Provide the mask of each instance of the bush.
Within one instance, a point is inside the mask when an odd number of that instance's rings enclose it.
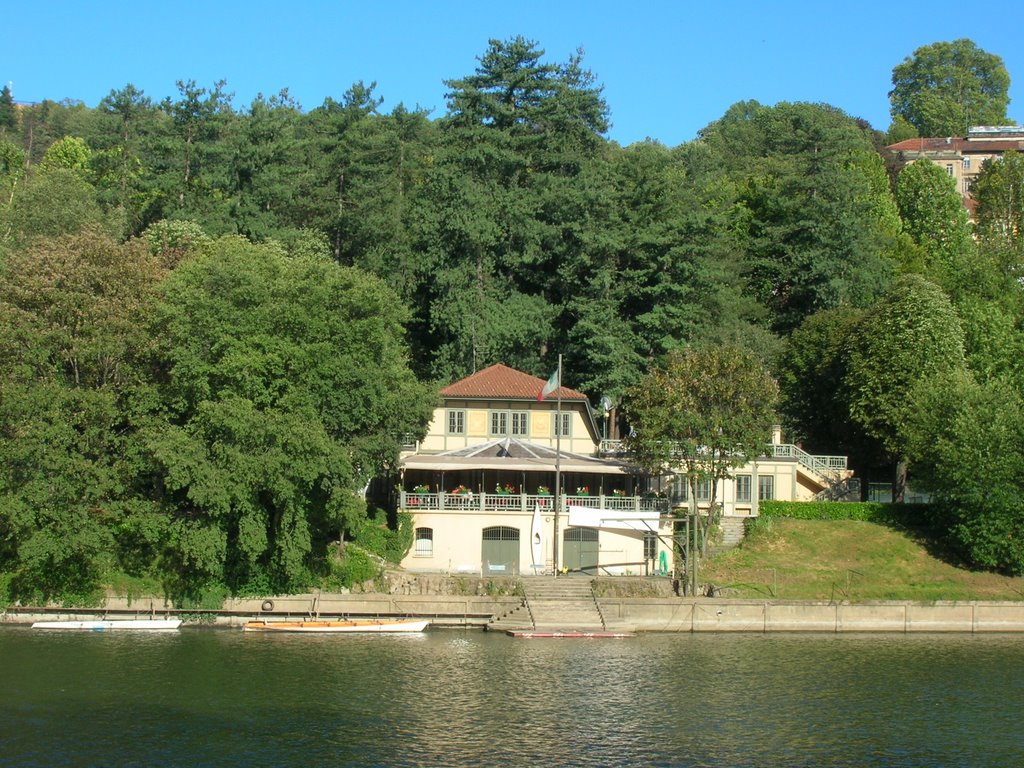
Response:
[[[358,546],[350,544],[345,547],[341,561],[332,568],[332,576],[341,586],[350,587],[376,579],[382,569],[374,560],[370,553]]]
[[[770,501],[761,501],[758,514],[763,518],[772,518],[783,517],[806,520],[855,520],[877,522],[884,518],[887,519],[889,505],[875,502],[834,502],[822,501],[804,502]]]
[[[933,529],[936,518],[937,510],[933,504],[896,504],[873,502],[840,502],[818,501],[809,502],[771,501],[761,501],[759,508],[760,517],[766,520],[782,517],[806,520],[852,520],[890,524],[895,523],[917,528]]]
[[[413,529],[412,516],[408,513],[399,513],[397,521],[397,525],[395,529],[372,520],[363,525],[356,534],[353,540],[357,545],[390,563],[397,565],[407,554],[413,543]],[[384,513],[378,510],[377,519],[384,518]]]

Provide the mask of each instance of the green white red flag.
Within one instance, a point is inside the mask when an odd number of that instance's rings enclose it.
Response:
[[[551,374],[551,375],[540,391],[537,397],[537,401],[541,401],[557,389],[559,385],[558,380],[558,370]]]

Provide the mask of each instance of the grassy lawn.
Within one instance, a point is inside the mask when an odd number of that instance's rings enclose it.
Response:
[[[967,571],[936,557],[914,534],[875,523],[851,521],[800,520],[777,518],[754,527],[740,547],[704,560],[699,576],[701,582],[714,584],[726,596],[810,600],[862,601],[877,600],[1024,600],[1024,578],[1011,578],[992,573]]]

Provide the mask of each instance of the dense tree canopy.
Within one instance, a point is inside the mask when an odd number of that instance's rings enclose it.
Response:
[[[892,269],[891,252],[899,224],[880,162],[869,136],[855,121],[829,105],[781,104],[769,108],[750,102],[734,105],[721,120],[705,128],[701,135],[732,181],[735,204],[732,213],[735,228],[740,228],[745,256],[742,267],[750,290],[771,313],[771,328],[784,334],[813,312],[845,304],[866,305],[889,283]]]
[[[1024,292],[1021,288],[1020,159],[1014,152],[984,167],[975,187],[978,227],[971,233],[956,190],[934,164],[914,164],[890,184],[879,132],[827,104],[739,102],[681,147],[647,141],[623,148],[605,138],[612,111],[579,50],[558,61],[529,39],[490,40],[471,73],[451,78],[443,115],[398,105],[386,113],[375,83],[359,81],[307,112],[284,90],[237,108],[225,82],[178,81],[175,96],[157,102],[132,84],[113,90],[93,109],[71,101],[12,106],[0,92],[0,563],[23,595],[82,593],[112,570],[161,580],[173,595],[302,588],[329,568],[328,544],[356,536],[372,514],[361,493],[372,477],[388,485],[400,438],[423,427],[435,387],[498,361],[539,375],[564,356],[566,385],[632,403],[618,426],[638,428],[635,446],[652,466],[664,459],[645,434],[695,440],[740,460],[740,446],[763,444],[770,421],[726,422],[731,394],[754,388],[766,404],[774,388],[760,361],[768,361],[780,384],[786,429],[816,452],[849,454],[859,472],[912,455],[923,483],[937,454],[910,451],[922,430],[916,388],[945,370],[969,371],[977,387],[1024,387]],[[963,41],[922,48],[896,70],[893,132],[909,133],[937,115],[1004,123],[1003,63]],[[698,436],[673,421],[682,405],[703,418]],[[981,512],[949,494],[964,522]],[[732,441],[727,449],[704,434],[714,426]],[[694,464],[687,478],[718,471]]]
[[[357,528],[366,511],[360,492],[380,469],[395,465],[402,435],[421,433],[434,405],[431,395],[412,377],[402,340],[403,308],[377,279],[321,259],[288,256],[272,248],[227,238],[198,258],[181,264],[163,288],[163,299],[154,319],[158,366],[164,371],[161,400],[170,406],[146,436],[157,473],[173,504],[172,549],[180,570],[197,580],[222,580],[237,588],[290,589],[304,585],[313,545]]]

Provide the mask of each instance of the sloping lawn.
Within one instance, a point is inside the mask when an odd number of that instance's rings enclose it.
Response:
[[[874,523],[855,521],[798,520],[778,518],[758,524],[739,547],[704,560],[699,575],[701,583],[712,583],[722,596],[835,601],[902,600],[926,601],[949,600],[1024,600],[1024,578],[1011,578],[992,573],[967,571],[938,558],[910,533]]]

